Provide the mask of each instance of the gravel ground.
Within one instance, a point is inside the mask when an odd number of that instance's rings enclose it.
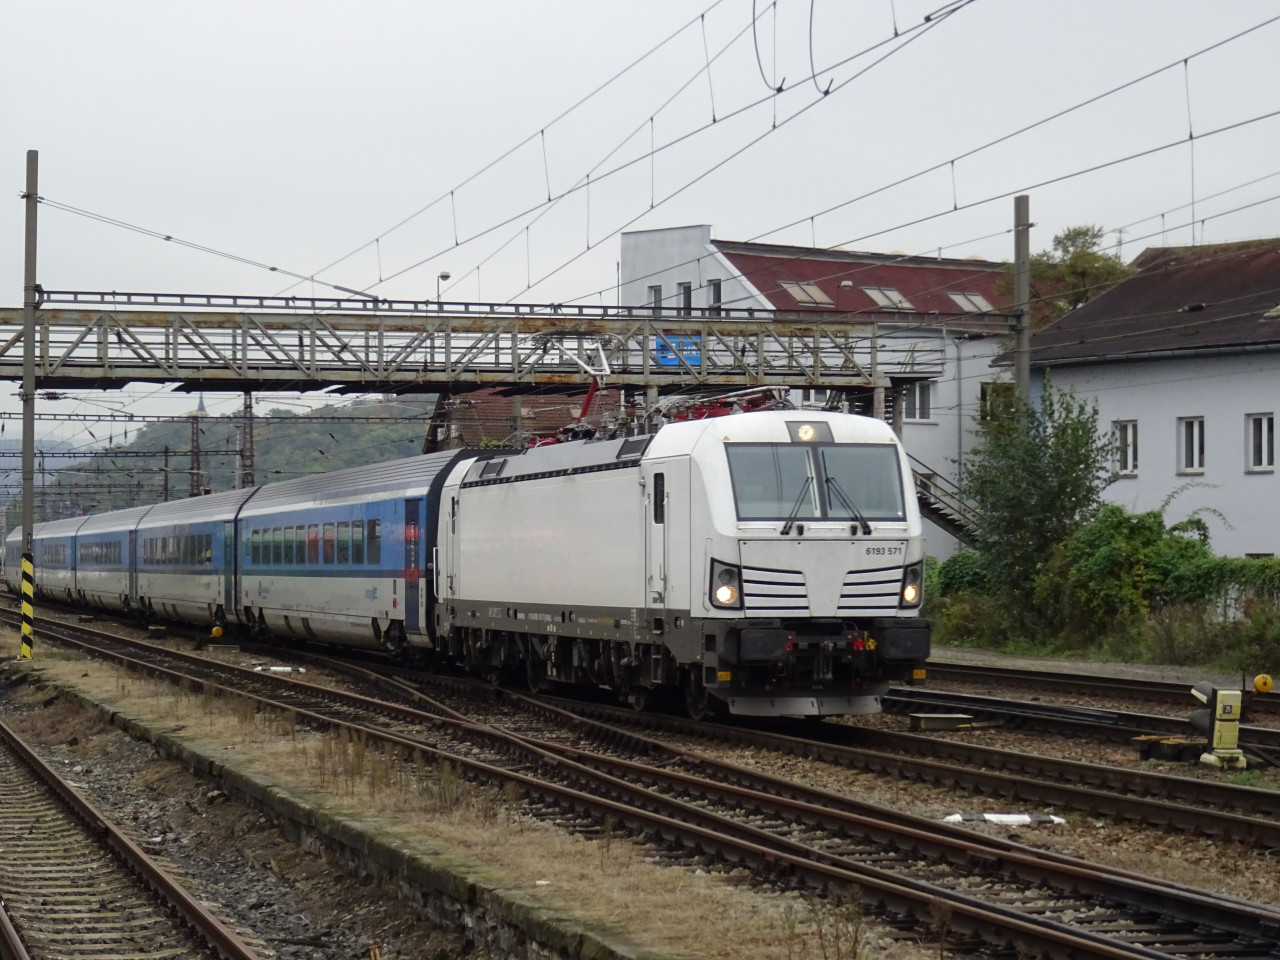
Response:
[[[90,714],[31,687],[6,689],[0,680],[0,716],[14,719],[24,737],[44,744],[42,749],[88,796],[268,958],[362,958],[376,942],[382,958],[488,958],[414,920],[392,891],[346,877],[338,867],[295,847],[253,811],[226,798]],[[409,829],[462,863],[479,862],[554,910],[625,930],[659,955],[737,960],[852,960],[848,937],[856,934],[868,954],[884,960],[926,960],[939,957],[939,948],[811,896],[756,886],[746,870],[708,871],[694,857],[675,865],[645,845],[617,836],[587,840],[513,811],[499,812],[505,798],[495,793],[475,807],[488,813],[478,819],[470,808],[444,812],[427,821],[417,815]],[[81,682],[113,704],[150,696],[157,699],[137,703],[143,717],[158,703],[173,708],[173,693],[147,694],[156,685],[95,661],[53,661],[62,654],[45,647],[42,660],[69,682]],[[210,713],[225,710],[221,702],[193,698],[182,715],[190,731],[219,723]],[[234,746],[243,760],[265,763],[260,740]],[[12,654],[0,636],[0,658]],[[323,671],[308,672],[308,680],[320,680]],[[835,947],[836,928],[847,940]],[[322,679],[342,687],[342,677]]]
[[[254,814],[188,777],[178,766],[157,760],[150,749],[103,727],[67,733],[84,721],[57,720],[55,709],[22,708],[45,733],[49,753],[112,816],[125,822],[153,853],[167,860],[208,899],[219,903],[264,945],[263,955],[296,958],[367,957],[371,943],[381,944],[382,957],[461,957],[464,944],[443,937],[413,920],[388,891],[354,886],[332,866],[292,845]],[[1280,906],[1280,859],[1278,853],[1070,813],[1064,825],[1037,824],[1014,828],[977,823],[972,829],[1204,889]],[[1036,808],[1017,808],[913,782],[905,782],[757,750],[716,747],[700,740],[678,745],[931,819],[959,812],[1051,812]],[[1136,752],[1125,747],[990,730],[956,736],[1006,748],[1102,763],[1137,764]],[[918,958],[938,951],[890,939],[873,929],[870,933],[876,957]],[[750,911],[762,914],[774,909],[783,924],[795,924],[796,900],[761,897]],[[797,937],[785,951],[796,959],[822,956],[816,943]],[[1011,657],[960,650],[955,657],[1018,665]],[[905,729],[905,717],[858,718],[857,723]],[[1083,669],[1074,661],[1034,661],[1040,668]],[[343,686],[344,680],[309,670],[306,680]],[[1172,672],[1143,666],[1134,675],[1170,677]],[[1095,668],[1117,676],[1124,667],[1099,663]],[[0,711],[13,711],[15,698],[0,696]],[[785,955],[764,947],[749,952],[758,957]],[[1190,766],[1173,772],[1192,775],[1215,775]],[[631,878],[637,885],[645,882],[639,872]],[[593,846],[583,856],[596,857]]]
[[[356,885],[331,865],[289,841],[259,815],[191,777],[180,765],[158,759],[151,745],[134,740],[66,701],[47,707],[10,698],[0,701],[0,711],[22,738],[39,746],[42,756],[106,815],[240,934],[262,957],[289,960],[348,960],[368,957],[376,944],[383,959],[406,958],[441,960],[466,956],[482,960],[487,955],[469,952],[461,938],[446,936],[422,922],[397,901],[394,893],[366,880]]]

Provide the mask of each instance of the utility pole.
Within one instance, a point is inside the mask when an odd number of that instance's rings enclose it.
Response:
[[[244,396],[240,475],[239,488],[244,489],[255,487],[253,422],[252,399],[252,391],[245,391]]]
[[[191,432],[190,477],[189,495],[193,497],[200,496],[202,492],[201,479],[201,458],[199,430],[200,417],[194,413],[190,418]]]
[[[1018,395],[1024,403],[1030,403],[1030,350],[1031,328],[1030,305],[1030,251],[1029,234],[1031,225],[1029,217],[1029,196],[1019,194],[1015,199],[1015,215],[1014,308],[1016,312],[1015,382]]]
[[[170,449],[168,445],[165,445],[163,454],[164,456],[164,464],[162,476],[163,486],[163,502],[168,503],[170,494],[170,476],[169,467]]]
[[[21,590],[21,622],[20,659],[31,660],[34,640],[34,571],[33,538],[34,515],[35,377],[35,314],[38,302],[36,274],[38,183],[38,150],[28,150],[26,158],[25,219],[24,291],[23,426],[23,446],[22,461],[23,501],[22,506],[23,540]]]

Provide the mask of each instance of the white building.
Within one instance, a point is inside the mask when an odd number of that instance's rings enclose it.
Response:
[[[1280,403],[1280,240],[1271,240],[1193,248],[1149,249],[1133,262],[1139,273],[1064,317],[1033,338],[1033,363],[1039,382],[1049,370],[1054,384],[1098,403],[1100,425],[1109,425],[1116,440],[1115,478],[1103,497],[1137,512],[1158,508],[1167,501],[1166,518],[1171,523],[1198,512],[1210,527],[1212,550],[1226,556],[1271,555],[1280,551],[1280,485],[1275,474],[1275,412]]]
[[[895,425],[921,473],[937,477],[941,485],[956,483],[962,454],[973,445],[973,422],[992,383],[1009,381],[1008,373],[991,367],[1009,325],[1001,310],[1008,302],[1004,264],[978,259],[948,259],[712,239],[708,224],[623,233],[621,243],[619,305],[684,309],[695,315],[721,315],[722,311],[759,311],[779,319],[817,314],[875,326],[883,357],[930,356],[926,374],[900,377],[888,373],[894,385],[879,410],[873,391],[851,391],[837,398],[819,384],[800,395],[803,402],[822,404],[837,401],[860,413],[880,412]],[[929,524],[929,553],[947,557],[957,543],[941,525]],[[950,528],[945,515],[936,519]]]

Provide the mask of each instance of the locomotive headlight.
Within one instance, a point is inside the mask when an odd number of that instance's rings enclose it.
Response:
[[[919,562],[905,567],[900,606],[905,607],[915,607],[919,605],[922,599],[923,562]]]
[[[711,603],[713,607],[734,609],[741,608],[741,595],[740,568],[734,565],[726,564],[714,559],[711,562],[710,591]]]

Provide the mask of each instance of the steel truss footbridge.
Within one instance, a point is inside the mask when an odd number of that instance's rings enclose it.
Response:
[[[579,390],[591,383],[662,393],[774,386],[880,391],[942,374],[942,340],[932,334],[926,317],[907,323],[902,316],[748,310],[512,304],[70,291],[40,291],[35,328],[36,376],[41,388],[117,388],[132,382],[180,382],[188,389],[241,391],[434,392],[458,393],[498,384],[511,391]],[[23,360],[22,309],[0,308],[0,378],[21,380]]]

